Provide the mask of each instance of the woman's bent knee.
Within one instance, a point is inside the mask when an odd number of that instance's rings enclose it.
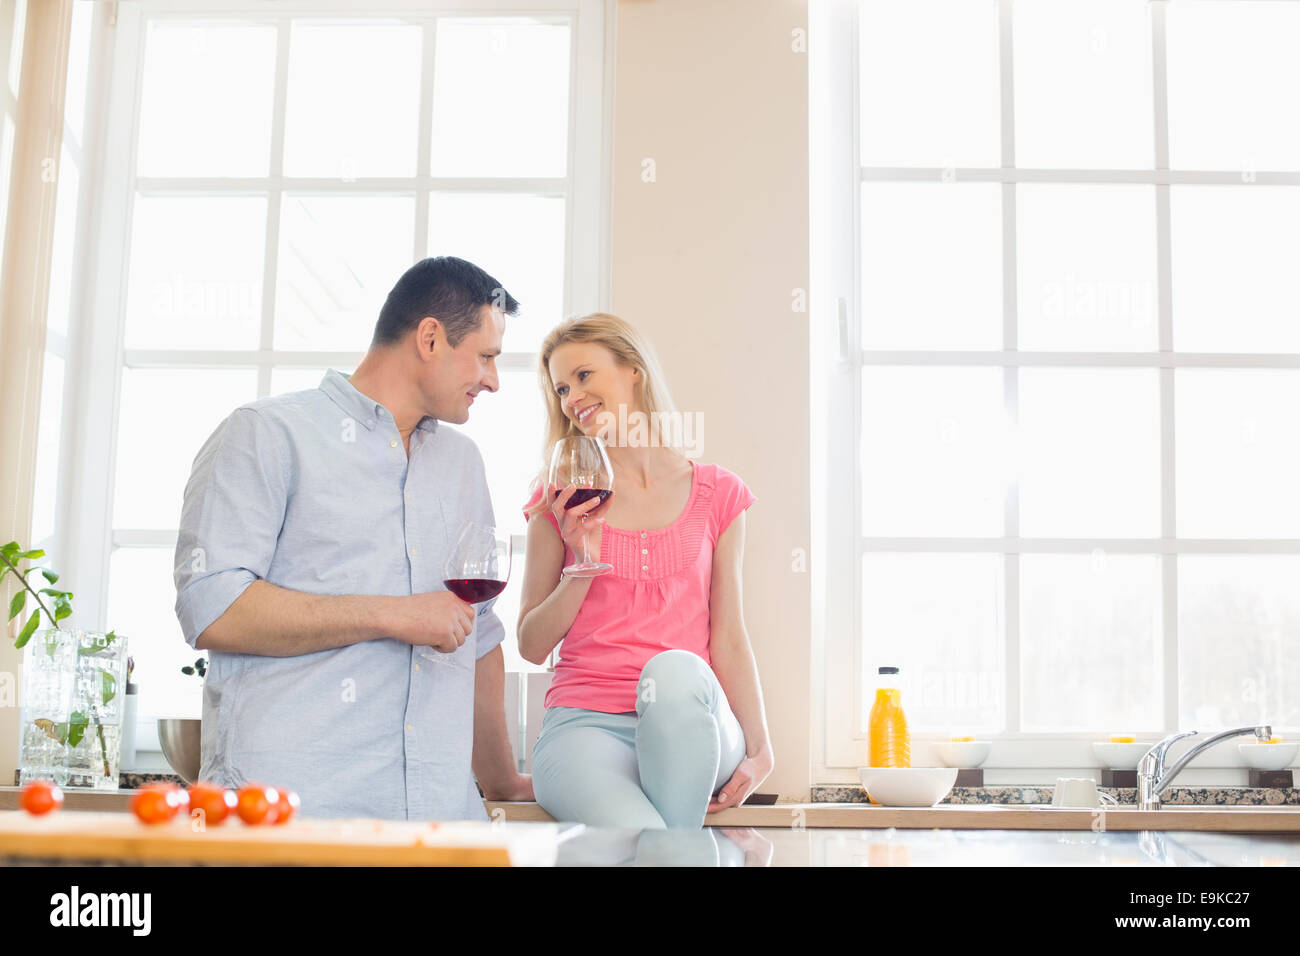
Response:
[[[671,649],[658,654],[643,666],[637,686],[636,708],[638,715],[643,715],[650,706],[666,703],[710,709],[718,692],[716,681],[708,664],[700,657],[692,652],[679,649]]]

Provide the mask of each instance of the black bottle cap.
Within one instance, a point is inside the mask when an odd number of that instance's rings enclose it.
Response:
[[[878,674],[884,675],[887,674],[898,674],[900,669],[896,666],[883,666],[878,668]]]

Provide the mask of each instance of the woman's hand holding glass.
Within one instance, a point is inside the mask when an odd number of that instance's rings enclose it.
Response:
[[[575,555],[581,553],[582,559],[563,568],[563,574],[574,577],[590,577],[613,571],[613,565],[591,559],[592,543],[587,529],[596,524],[595,556],[600,556],[600,524],[614,489],[613,469],[601,438],[592,436],[574,435],[561,438],[554,446],[548,478],[548,489],[552,496],[552,512],[560,523],[561,536]],[[570,515],[576,515],[576,533],[574,522],[569,520]]]
[[[565,506],[577,491],[577,486],[571,483],[563,487],[552,484],[548,486],[548,495],[551,500],[551,511],[559,524],[561,537],[568,548],[576,555],[584,553],[584,547],[589,554],[600,555],[604,517],[612,504],[612,496],[602,499],[594,497],[568,510]]]

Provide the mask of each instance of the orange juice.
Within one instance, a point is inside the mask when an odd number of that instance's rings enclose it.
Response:
[[[879,671],[880,677],[874,702],[869,717],[868,765],[874,767],[910,767],[910,740],[905,716],[901,703],[901,691],[898,685],[898,667],[880,667]]]

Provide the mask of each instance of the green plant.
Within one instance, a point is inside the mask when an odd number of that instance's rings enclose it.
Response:
[[[10,601],[8,619],[9,623],[25,611],[28,594],[32,596],[37,606],[20,630],[14,644],[16,649],[23,649],[35,632],[43,612],[51,630],[62,630],[59,623],[73,614],[71,602],[74,593],[53,588],[60,576],[49,568],[28,567],[25,573],[18,565],[23,561],[35,561],[45,557],[45,551],[38,549],[26,550],[15,540],[0,547],[0,580],[10,573],[22,584]],[[56,723],[46,718],[37,718],[34,722],[45,734],[65,745],[78,746],[90,725],[95,723],[106,777],[110,771],[102,724],[84,711],[76,711],[71,714],[68,721]],[[107,706],[117,692],[117,679],[113,673],[102,669],[100,682],[102,703]],[[78,654],[93,655],[114,642],[117,636],[110,630],[98,647],[79,647]],[[32,587],[30,576],[38,571],[48,585],[38,590]],[[47,634],[46,651],[53,658],[58,638]],[[55,609],[50,610],[42,595],[51,599]]]
[[[45,556],[43,549],[25,550],[14,540],[0,548],[0,561],[5,565],[0,575],[11,573],[19,580],[22,586],[14,595],[10,602],[8,618],[10,622],[25,610],[28,593],[34,598],[38,606],[21,629],[15,641],[15,648],[20,649],[25,646],[38,626],[41,613],[45,613],[50,628],[59,629],[59,622],[72,614],[71,604],[72,592],[63,591],[48,587],[42,588],[38,591],[32,588],[28,578],[33,571],[39,571],[49,585],[56,584],[60,577],[49,568],[28,568],[26,574],[18,568],[18,563],[23,560],[37,560]],[[52,613],[41,597],[42,593],[54,599],[55,608]]]

